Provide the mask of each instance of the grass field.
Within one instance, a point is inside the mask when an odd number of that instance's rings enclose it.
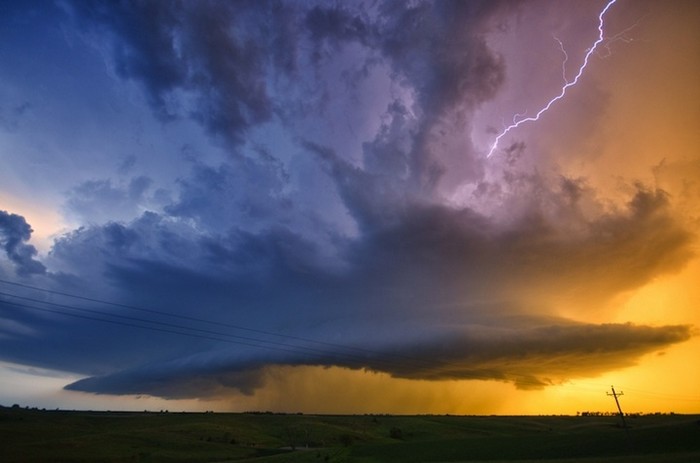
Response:
[[[621,428],[618,417],[528,416],[342,416],[194,413],[70,412],[0,408],[0,462],[354,462],[466,462],[470,461],[517,462],[546,460],[552,463],[599,462],[700,462],[700,415],[665,415],[629,417],[627,430]]]

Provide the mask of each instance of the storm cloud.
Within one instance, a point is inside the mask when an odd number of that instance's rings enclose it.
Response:
[[[212,133],[236,144],[243,142],[248,127],[268,121],[272,116],[273,104],[266,80],[266,72],[271,68],[276,72],[294,72],[295,28],[290,23],[295,16],[288,5],[280,2],[172,2],[127,1],[110,3],[98,2],[72,2],[70,8],[77,21],[96,34],[107,32],[111,37],[115,71],[124,78],[135,80],[143,86],[153,110],[164,120],[180,117],[191,117]],[[247,23],[257,27],[245,27]]]
[[[43,274],[46,270],[45,266],[39,261],[35,259],[37,252],[35,247],[26,243],[31,237],[32,229],[30,225],[26,222],[25,218],[19,215],[0,210],[0,244],[5,252],[8,259],[15,265],[15,269],[18,275],[23,276],[28,276],[34,274]]]
[[[132,117],[116,100],[133,99],[136,133],[155,120],[163,132],[185,142],[171,146],[90,137],[75,149],[86,158],[117,144],[108,164],[71,179],[71,186],[61,191],[64,215],[73,221],[40,257],[30,241],[32,228],[21,215],[0,211],[0,244],[18,277],[0,281],[0,352],[5,361],[81,374],[67,389],[100,394],[149,395],[173,399],[252,395],[266,387],[267,372],[292,367],[337,367],[414,380],[491,380],[511,383],[521,389],[536,389],[635,365],[643,356],[689,340],[695,333],[691,323],[643,324],[599,316],[616,299],[657,279],[678,272],[693,258],[697,239],[688,220],[677,213],[682,200],[647,179],[625,179],[614,193],[550,160],[553,155],[519,139],[488,161],[472,132],[484,108],[509,86],[509,64],[497,48],[499,32],[507,31],[525,5],[488,1],[349,2],[219,1],[135,1],[61,3],[61,23],[72,46],[98,54],[115,96],[107,114]]]
[[[634,364],[638,357],[690,338],[690,326],[638,326],[631,324],[584,324],[552,315],[559,305],[586,301],[578,310],[584,315],[590,304],[602,304],[614,296],[684,264],[693,237],[671,219],[664,193],[640,189],[623,211],[602,216],[575,234],[565,233],[541,216],[524,216],[521,222],[503,231],[472,210],[405,204],[378,222],[369,221],[360,237],[338,243],[342,264],[327,264],[312,240],[280,226],[253,234],[237,231],[213,241],[191,230],[187,233],[160,217],[145,217],[125,228],[114,224],[75,233],[55,245],[54,258],[66,261],[82,253],[109,252],[103,267],[92,268],[131,292],[135,302],[151,298],[151,306],[161,306],[157,299],[166,298],[173,313],[192,314],[195,306],[207,305],[207,318],[248,326],[276,326],[286,339],[255,334],[252,341],[263,348],[250,350],[248,334],[237,329],[212,332],[221,345],[174,360],[139,366],[72,384],[71,389],[105,393],[150,394],[182,399],[195,390],[222,394],[228,387],[249,393],[259,385],[266,366],[294,365],[336,366],[385,372],[403,379],[491,379],[512,382],[523,388],[534,388]],[[349,183],[347,174],[341,187],[355,186],[354,194],[373,194],[365,180]],[[331,344],[299,343],[296,336]],[[355,211],[356,201],[347,206]],[[203,333],[212,335],[210,326]]]
[[[87,378],[68,385],[67,389],[105,394],[147,394],[174,399],[207,396],[225,396],[233,389],[245,394],[251,394],[264,385],[264,368],[284,366],[336,366],[385,372],[397,378],[437,380],[495,380],[512,382],[520,389],[538,389],[570,379],[585,376],[595,376],[609,370],[631,366],[639,356],[689,339],[691,335],[689,326],[648,327],[625,324],[590,325],[570,323],[565,320],[524,320],[520,318],[517,327],[506,326],[501,319],[497,326],[477,325],[437,329],[431,340],[423,339],[410,346],[393,346],[386,350],[331,353],[325,355],[289,354],[243,359],[226,349],[128,369],[109,375]]]

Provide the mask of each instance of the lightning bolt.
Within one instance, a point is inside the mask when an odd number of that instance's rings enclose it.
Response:
[[[597,39],[588,50],[585,56],[582,64],[573,80],[567,81],[565,76],[564,84],[559,94],[553,98],[541,109],[533,116],[516,120],[518,115],[515,116],[512,124],[504,129],[495,139],[487,155],[487,158],[492,156],[502,138],[512,130],[517,128],[523,124],[529,122],[533,122],[539,120],[540,116],[551,108],[553,104],[564,97],[568,89],[576,85],[583,74],[591,56],[595,52],[597,48],[604,40],[604,17],[606,13],[617,0],[609,0],[598,16],[599,21],[598,28],[599,33]],[[566,60],[569,57],[565,53]],[[561,47],[564,52],[563,47],[559,41]]]

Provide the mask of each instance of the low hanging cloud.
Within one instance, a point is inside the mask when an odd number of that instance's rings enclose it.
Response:
[[[181,358],[136,366],[75,382],[68,389],[111,394],[149,394],[174,398],[225,394],[228,389],[248,393],[263,385],[265,368],[279,366],[335,366],[384,372],[398,378],[441,380],[450,379],[488,379],[513,382],[519,388],[539,388],[575,377],[590,376],[632,365],[643,355],[691,338],[691,326],[648,326],[629,324],[593,324],[576,322],[553,315],[557,301],[571,301],[585,296],[582,316],[588,304],[601,304],[620,292],[640,286],[660,274],[675,270],[686,262],[692,238],[670,215],[664,193],[640,189],[624,210],[603,215],[577,236],[560,233],[542,218],[529,218],[503,232],[471,210],[404,204],[389,222],[374,223],[359,239],[347,241],[342,254],[346,262],[343,270],[330,270],[316,254],[314,244],[288,230],[245,235],[238,234],[217,242],[220,248],[212,255],[206,241],[190,242],[186,261],[166,255],[177,247],[161,241],[158,281],[152,278],[154,263],[126,253],[111,260],[109,273],[116,283],[143,297],[145,288],[175,300],[196,289],[192,277],[182,267],[196,263],[202,284],[211,281],[207,297],[197,292],[199,303],[209,305],[208,315],[223,320],[230,317],[246,326],[280,326],[285,337],[253,334],[254,349],[238,337],[251,335],[236,329],[213,330],[220,345]],[[340,187],[357,186],[356,194],[372,194],[365,181],[344,183]],[[61,254],[85,247],[65,241],[61,246]],[[298,337],[328,344],[301,342]],[[88,239],[102,250],[105,244]],[[141,279],[142,288],[129,283]]]
[[[565,320],[520,320],[517,327],[502,326],[492,327],[480,325],[437,330],[432,338],[410,345],[393,346],[385,350],[360,350],[352,352],[330,352],[324,355],[286,353],[275,355],[256,355],[244,360],[227,349],[131,368],[107,375],[87,378],[68,385],[66,389],[104,394],[147,394],[174,399],[180,398],[225,396],[235,390],[249,395],[264,385],[265,369],[283,366],[335,366],[385,372],[396,378],[431,380],[492,380],[513,382],[519,389],[538,389],[573,378],[597,375],[610,370],[632,366],[640,356],[689,339],[691,335],[689,326],[650,327],[627,324],[611,324],[597,325],[572,323]]]

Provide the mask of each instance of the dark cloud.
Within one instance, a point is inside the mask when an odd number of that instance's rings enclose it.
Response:
[[[109,394],[120,395],[127,394],[138,395],[145,394],[172,399],[182,399],[196,397],[225,397],[234,390],[246,394],[252,394],[255,390],[263,385],[264,381],[261,370],[254,370],[236,371],[229,368],[222,368],[213,371],[198,365],[194,368],[188,368],[184,365],[177,365],[181,368],[177,370],[168,370],[171,365],[155,364],[139,369],[133,369],[107,376],[87,378],[68,385],[64,389],[101,394]]]
[[[84,181],[67,193],[67,210],[86,224],[57,238],[43,265],[34,259],[37,250],[26,243],[32,231],[21,216],[0,214],[0,243],[21,274],[41,273],[44,284],[54,290],[88,295],[92,300],[77,300],[53,295],[32,309],[7,296],[0,298],[0,316],[17,330],[0,338],[4,360],[85,374],[68,389],[111,394],[151,394],[169,398],[221,396],[233,390],[250,393],[263,386],[265,370],[279,366],[336,366],[385,372],[395,377],[417,379],[493,379],[531,388],[628,366],[645,354],[689,339],[691,327],[584,323],[556,316],[563,308],[579,321],[620,294],[683,267],[690,257],[695,236],[674,216],[670,196],[661,190],[633,184],[628,203],[613,207],[581,178],[545,176],[521,167],[526,145],[514,143],[502,170],[476,155],[468,136],[473,112],[496,94],[504,81],[505,62],[489,48],[485,35],[504,8],[500,2],[380,2],[366,11],[362,2],[312,6],[290,2],[73,2],[72,14],[97,41],[106,32],[117,75],[141,84],[152,110],[164,119],[188,118],[228,143],[224,155],[199,156],[201,147],[183,146],[187,167],[167,194],[149,177],[137,175],[137,156],[123,158],[119,171],[135,177],[121,182],[107,178]],[[382,81],[391,95],[367,110],[376,122],[349,148],[328,122],[356,109],[349,104],[317,111],[316,101],[345,98],[345,90],[359,91],[362,79]],[[458,186],[466,187],[465,202],[453,201],[450,194]],[[118,301],[120,306],[99,304],[97,298]],[[133,306],[152,308],[158,312],[134,311]],[[267,126],[278,115],[283,126]]]
[[[412,192],[409,186],[400,176],[369,172],[357,167],[338,157],[332,149],[308,142],[304,146],[319,157],[328,174],[333,180],[344,204],[359,225],[361,229],[370,230],[380,228],[397,220],[396,214],[400,212],[409,200]]]
[[[317,42],[332,41],[338,43],[348,43],[357,42],[378,52],[389,61],[396,74],[417,91],[421,99],[421,107],[430,118],[439,117],[445,110],[457,105],[466,105],[472,107],[493,97],[504,80],[504,63],[486,45],[483,35],[489,28],[489,21],[502,7],[499,2],[488,1],[478,2],[444,1],[439,3],[419,2],[412,4],[389,2],[381,2],[378,7],[378,13],[371,18],[367,12],[345,5],[325,6],[316,6],[307,13],[306,22],[312,41]]]
[[[433,146],[438,134],[456,130],[447,124],[447,120],[459,120],[459,134],[469,129],[469,120],[460,116],[494,96],[504,81],[505,66],[499,56],[489,49],[483,35],[493,14],[500,9],[499,2],[469,2],[450,1],[433,4],[423,2],[404,8],[393,2],[386,2],[381,8],[382,33],[381,50],[390,61],[393,68],[417,94],[420,103],[421,123],[416,129],[411,148],[407,153],[410,177],[415,184],[429,191],[434,190],[444,178],[448,170],[458,171],[462,181],[473,176],[479,167],[471,161],[471,146],[462,147],[461,163],[437,153]]]
[[[359,43],[368,54],[365,63],[357,63],[361,78],[368,77],[368,69],[383,61],[392,69],[393,78],[416,93],[419,103],[418,120],[400,157],[414,183],[430,190],[436,187],[452,162],[435,153],[430,145],[438,132],[446,130],[445,120],[455,111],[462,116],[496,94],[504,79],[504,63],[487,46],[484,37],[491,20],[502,7],[496,2],[419,2],[415,6],[384,1],[372,15],[361,4],[321,5],[306,9],[304,5],[275,2],[217,2],[171,3],[134,1],[117,3],[75,2],[72,9],[82,24],[112,33],[115,66],[120,75],[142,83],[157,114],[165,118],[184,116],[193,118],[213,133],[237,144],[244,141],[251,128],[271,120],[273,113],[286,114],[300,101],[287,101],[288,86],[275,87],[281,80],[294,81],[302,77],[298,72],[299,63],[308,58],[318,63],[323,57],[330,59],[338,54],[318,51],[329,42],[336,48],[349,43]],[[308,88],[302,98],[328,100],[329,84],[317,78],[316,83]],[[467,151],[460,174],[478,169],[470,158]],[[381,154],[376,142],[371,152],[373,157],[396,158],[390,154]],[[311,41],[312,55],[308,57],[303,40]],[[458,131],[462,134],[470,121],[463,119]],[[385,146],[390,151],[398,146],[395,142]]]
[[[31,238],[32,228],[22,216],[4,211],[0,209],[0,243],[10,261],[15,265],[15,269],[18,275],[23,276],[29,276],[33,274],[44,274],[46,270],[45,266],[35,258],[37,251],[35,247],[25,243]]]
[[[421,2],[408,6],[394,2],[386,2],[381,6],[382,51],[391,61],[394,68],[409,81],[412,87],[417,89],[422,100],[421,107],[434,118],[455,105],[465,105],[472,107],[493,97],[504,81],[504,62],[487,47],[483,34],[489,25],[488,21],[501,7],[499,2],[476,2],[446,1],[437,3]]]
[[[688,326],[651,327],[628,324],[603,324],[599,325],[568,322],[564,320],[530,320],[519,317],[517,327],[507,325],[501,319],[495,327],[481,325],[465,328],[461,334],[421,347],[420,352],[426,359],[441,359],[422,369],[408,368],[394,372],[396,376],[414,378],[445,379],[485,378],[511,381],[520,387],[528,388],[540,387],[566,378],[596,375],[606,371],[632,365],[640,355],[661,349],[668,345],[684,341],[690,338],[692,332]]]
[[[578,223],[584,228],[573,234],[534,208],[505,230],[473,211],[392,199],[386,201],[374,191],[382,182],[362,179],[363,172],[341,164],[335,174],[351,212],[365,216],[362,236],[338,244],[344,264],[339,271],[326,261],[313,241],[289,228],[273,227],[252,234],[235,230],[213,238],[170,218],[148,213],[128,227],[113,224],[76,231],[55,244],[53,258],[94,274],[102,274],[137,303],[159,308],[166,304],[170,313],[192,315],[196,307],[207,306],[207,319],[222,321],[214,340],[197,340],[200,352],[145,364],[141,362],[72,384],[71,389],[105,393],[145,393],[175,398],[224,394],[229,388],[249,392],[260,385],[262,370],[275,365],[338,366],[382,371],[397,377],[420,379],[491,379],[512,382],[525,389],[632,365],[640,356],[690,338],[689,326],[640,326],[628,324],[585,324],[547,315],[563,301],[585,300],[585,305],[601,304],[619,292],[640,286],[656,276],[677,269],[686,261],[693,238],[671,217],[665,193],[640,187],[625,209],[600,215],[598,220]],[[360,351],[301,343],[294,339],[254,335],[266,348],[253,348],[228,335],[251,335],[224,328],[230,322],[343,345]],[[570,207],[581,201],[585,188],[580,181],[564,180],[559,194]],[[379,220],[363,209],[368,207],[393,208],[389,220]],[[333,163],[331,153],[313,147]],[[376,202],[354,199],[362,193]],[[87,263],[84,256],[104,255]]]
[[[481,170],[471,157],[471,146],[464,147],[457,162],[436,152],[432,145],[443,133],[456,131],[463,133],[469,128],[469,120],[464,115],[494,96],[504,82],[505,66],[501,58],[487,46],[484,35],[491,25],[492,18],[503,8],[499,2],[470,2],[447,1],[438,3],[420,2],[413,4],[390,2],[379,3],[377,16],[371,19],[359,12],[350,11],[346,6],[316,7],[308,13],[306,22],[315,43],[359,43],[388,63],[396,80],[415,92],[419,103],[411,116],[418,119],[410,126],[401,120],[407,110],[398,103],[390,105],[387,112],[390,122],[384,126],[375,140],[366,146],[365,157],[370,166],[382,167],[386,162],[406,175],[416,187],[429,191],[434,191],[444,177],[449,167],[457,171],[462,181],[469,179]],[[458,127],[448,126],[447,119],[459,119]]]
[[[188,217],[196,220],[208,229],[226,232],[228,228],[234,227],[245,228],[252,225],[259,229],[271,220],[278,221],[285,215],[294,212],[291,200],[284,191],[290,179],[282,164],[270,156],[261,155],[257,158],[238,157],[217,167],[213,167],[199,164],[194,166],[191,175],[180,180],[180,191],[179,200],[166,208],[166,212],[177,217]]]
[[[283,3],[272,1],[215,2],[158,2],[133,0],[118,2],[73,2],[70,7],[75,17],[89,30],[106,31],[112,34],[114,65],[120,76],[140,82],[146,91],[154,111],[165,120],[183,116],[192,117],[212,133],[237,144],[242,142],[248,129],[271,118],[273,105],[268,87],[267,75],[270,67],[276,72],[293,73],[296,68],[296,37],[298,33],[291,8]]]
[[[113,32],[118,39],[113,46],[114,59],[117,72],[123,77],[136,79],[142,82],[157,113],[164,117],[173,117],[167,105],[168,94],[184,84],[187,77],[176,47],[177,33],[176,28],[179,23],[179,17],[182,13],[181,3],[166,3],[142,1],[104,2],[92,2],[76,2],[71,4],[72,9],[78,19],[86,24],[98,24]]]
[[[368,46],[374,32],[368,16],[360,12],[354,12],[347,9],[342,5],[331,7],[316,6],[307,13],[305,23],[312,40],[318,47],[315,53],[315,58],[319,59],[322,54],[320,48],[325,42],[331,42],[337,48],[340,44],[355,41]]]
[[[225,349],[167,362],[146,365],[103,376],[87,378],[71,384],[66,389],[108,394],[148,394],[168,398],[211,397],[228,395],[232,388],[248,395],[263,384],[264,367],[285,365],[336,366],[386,372],[397,378],[440,380],[486,379],[512,382],[519,388],[536,389],[576,377],[597,375],[609,370],[631,366],[641,355],[690,339],[690,328],[686,326],[651,327],[626,324],[609,324],[599,325],[571,323],[564,320],[527,320],[519,317],[517,326],[503,326],[503,320],[498,320],[498,326],[478,325],[453,327],[428,334],[435,335],[408,346],[398,344],[352,353],[330,353],[318,355],[287,353],[243,359]]]
[[[341,197],[350,212],[370,238],[365,243],[368,258],[376,260],[369,267],[387,262],[403,262],[405,269],[416,268],[428,274],[441,274],[442,287],[454,277],[464,289],[465,297],[487,297],[490,291],[503,291],[502,287],[521,295],[541,289],[537,281],[546,281],[556,288],[550,293],[603,301],[618,291],[636,287],[649,281],[660,272],[670,271],[683,265],[692,255],[690,248],[694,237],[674,216],[666,193],[636,185],[637,190],[625,209],[588,216],[586,212],[593,193],[581,180],[563,178],[557,187],[552,188],[540,177],[514,177],[507,181],[515,189],[503,207],[513,208],[511,224],[504,226],[468,208],[454,208],[429,202],[397,178],[368,172],[350,165],[326,148],[308,145],[329,167],[329,173],[335,180]],[[590,273],[607,276],[583,283]],[[391,269],[403,275],[403,269]]]

